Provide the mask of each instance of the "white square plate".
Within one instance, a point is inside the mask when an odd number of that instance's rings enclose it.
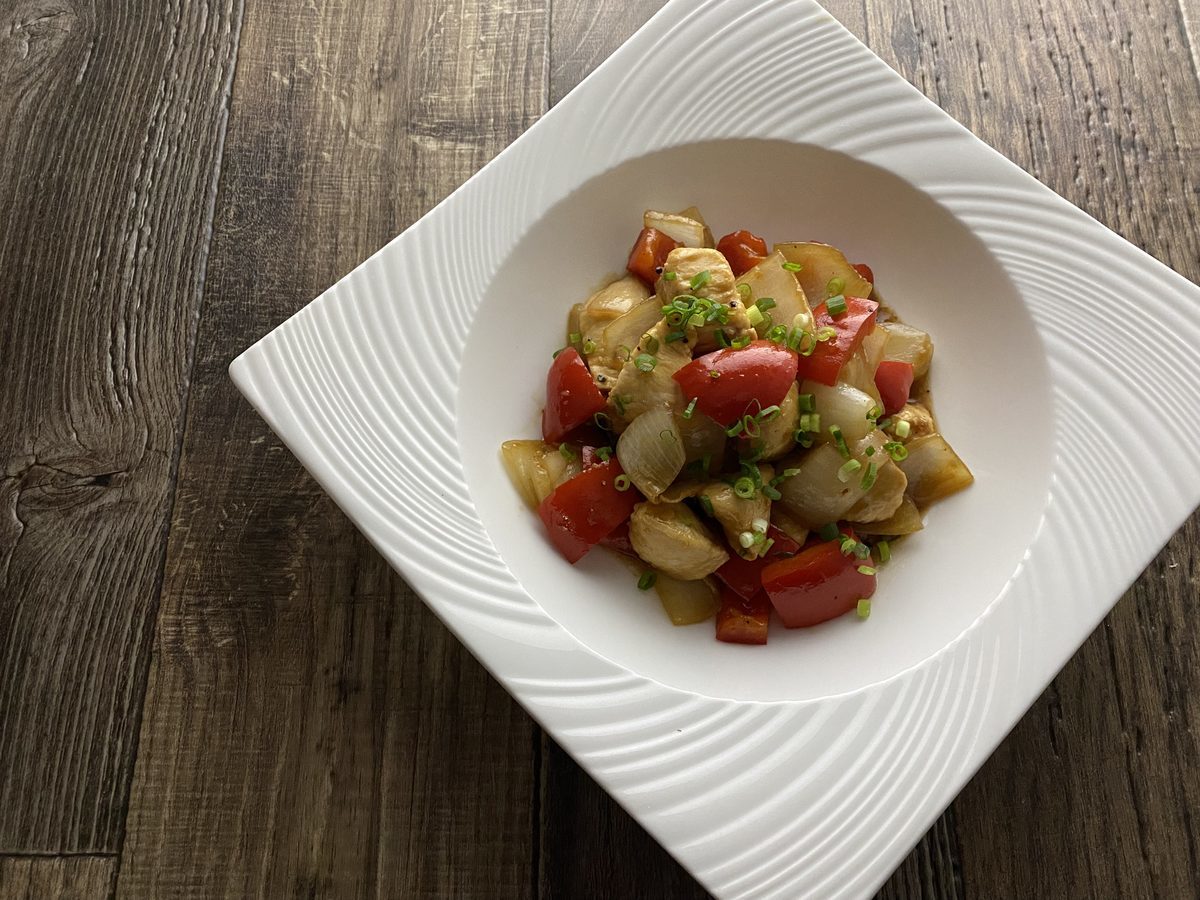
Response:
[[[887,876],[1200,499],[1200,463],[1191,424],[1200,419],[1200,291],[1001,158],[909,85],[811,0],[673,0],[562,103],[436,209],[233,363],[236,384],[375,546],[530,713],[712,892],[723,897],[868,896]],[[549,354],[561,343],[566,308],[620,267],[645,207],[678,208],[697,203],[718,231],[746,227],[773,240],[823,238],[871,264],[888,299],[907,320],[932,332],[938,349],[933,378],[942,427],[978,477],[974,488],[937,507],[884,573],[869,622],[847,618],[809,631],[774,630],[767,648],[719,645],[706,625],[675,630],[616,563],[595,553],[573,569],[554,554],[503,474],[497,451],[502,439],[534,435]]]

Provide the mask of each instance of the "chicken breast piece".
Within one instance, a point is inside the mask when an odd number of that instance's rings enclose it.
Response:
[[[712,573],[728,560],[728,554],[692,510],[682,503],[657,503],[643,502],[634,507],[629,528],[632,546],[642,560],[652,567],[680,580],[698,580]]]
[[[663,319],[646,333],[623,365],[608,397],[608,413],[617,431],[623,431],[634,418],[651,409],[662,407],[679,410],[685,405],[681,388],[672,376],[691,362],[692,357],[686,340],[668,343],[666,339],[670,328]],[[644,354],[654,358],[653,367],[648,372],[638,367],[638,360]]]
[[[728,309],[728,317],[725,325],[707,324],[697,328],[693,349],[696,354],[708,352],[719,346],[716,336],[717,329],[723,330],[730,341],[749,335],[752,340],[754,333],[744,304],[737,289],[736,280],[728,263],[720,252],[712,249],[682,247],[671,251],[664,266],[664,275],[669,272],[674,273],[673,280],[662,276],[657,283],[658,294],[665,306],[683,294],[707,299]]]
[[[742,546],[741,537],[745,533],[753,536],[756,532],[754,526],[755,521],[769,522],[771,513],[771,500],[758,490],[749,498],[739,497],[731,486],[723,482],[710,482],[701,493],[711,506],[714,516],[721,525],[730,546],[742,557],[751,560],[758,558],[763,541],[759,541],[747,547]],[[769,482],[775,473],[770,466],[759,464],[758,469],[763,482]]]

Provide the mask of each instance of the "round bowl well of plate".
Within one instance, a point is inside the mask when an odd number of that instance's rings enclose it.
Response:
[[[834,151],[781,141],[727,140],[684,145],[635,158],[593,178],[556,204],[519,239],[486,288],[465,348],[458,398],[459,440],[472,499],[502,559],[538,604],[585,646],[622,667],[673,688],[718,697],[763,701],[808,699],[846,693],[889,678],[926,660],[961,636],[1003,591],[1032,539],[1047,500],[1053,422],[1046,364],[1038,335],[1014,285],[982,243],[947,210],[895,174]],[[536,437],[550,355],[563,344],[566,310],[620,271],[646,208],[677,209],[696,204],[717,234],[744,227],[772,241],[822,240],[871,265],[883,296],[904,320],[932,334],[936,349],[931,381],[940,425],[977,477],[974,486],[930,510],[925,530],[898,543],[892,561],[882,569],[869,620],[849,615],[816,628],[788,630],[774,622],[767,646],[749,647],[714,642],[711,622],[672,628],[653,593],[639,591],[629,568],[600,548],[572,567],[547,543],[539,518],[523,505],[504,472],[497,447],[511,437]]]

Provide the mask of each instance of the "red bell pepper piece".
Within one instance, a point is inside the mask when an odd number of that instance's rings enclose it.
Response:
[[[606,404],[605,397],[593,382],[589,369],[576,349],[570,346],[556,356],[547,375],[546,400],[542,422],[543,439],[551,443],[560,442],[575,428],[591,419],[595,413],[602,411]]]
[[[912,363],[894,360],[885,360],[880,362],[874,376],[874,381],[881,398],[885,415],[893,415],[901,410],[908,401],[914,377]]]
[[[573,564],[630,517],[634,507],[643,498],[632,486],[623,491],[616,489],[615,480],[623,473],[616,458],[594,466],[560,485],[543,500],[538,509],[551,541],[567,560]]]
[[[864,263],[852,264],[852,268],[864,279],[874,285],[874,277],[873,272],[870,266]]]
[[[876,588],[876,575],[859,572],[860,567],[874,567],[871,556],[861,559],[854,554],[846,555],[841,551],[841,539],[812,545],[789,559],[773,562],[766,567],[762,575],[764,589],[785,626],[790,628],[816,625],[842,615],[856,607],[859,599],[872,597]]]
[[[767,257],[767,247],[763,239],[746,230],[738,230],[722,237],[715,248],[724,255],[735,276],[740,276]]]
[[[845,297],[847,312],[835,317],[830,315],[825,302],[813,309],[816,330],[831,326],[836,331],[832,339],[817,343],[813,353],[806,357],[800,357],[797,377],[801,380],[814,380],[830,386],[836,385],[840,370],[862,343],[864,337],[874,329],[879,303],[861,298]]]
[[[680,245],[664,233],[652,228],[644,228],[639,235],[631,251],[627,265],[628,271],[642,280],[649,286],[653,286],[658,277],[658,268],[663,266],[671,250],[675,249]]]
[[[721,349],[697,358],[674,374],[674,378],[681,387],[687,400],[697,399],[697,410],[728,426],[748,413],[752,414],[782,401],[797,375],[797,354],[768,340],[758,340],[741,349]]]
[[[762,592],[762,572],[771,562],[789,557],[799,552],[800,546],[789,536],[771,524],[768,528],[766,536],[775,542],[767,554],[754,560],[748,560],[735,553],[731,553],[729,559],[715,573],[730,590],[747,600],[751,599]]]
[[[726,586],[723,586],[721,592],[721,605],[716,617],[716,637],[718,641],[746,644],[767,644],[770,614],[771,605],[762,590],[749,599],[743,598]]]

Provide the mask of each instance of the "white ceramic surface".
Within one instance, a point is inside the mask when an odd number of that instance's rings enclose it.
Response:
[[[1198,420],[1200,290],[1086,216],[980,142],[905,82],[810,0],[674,0],[563,102],[445,202],[232,364],[238,387],[380,551],[519,702],[718,897],[867,897],[895,866],[1200,499],[1200,467],[1186,423]],[[717,644],[708,625],[674,630],[621,565],[597,553],[572,569],[554,554],[504,476],[496,448],[507,437],[535,436],[545,369],[561,338],[566,307],[620,267],[645,207],[680,208],[695,202],[719,232],[745,226],[774,240],[822,238],[871,263],[888,301],[936,339],[934,386],[942,428],[977,475],[976,486],[938,507],[882,574],[871,618],[773,634],[765,649]],[[1167,339],[1099,330],[1133,306],[1167,330]]]

